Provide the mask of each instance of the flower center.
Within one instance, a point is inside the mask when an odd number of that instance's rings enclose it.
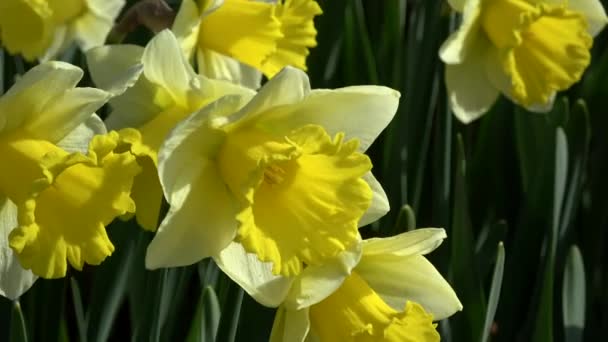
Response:
[[[242,128],[228,134],[218,156],[218,163],[221,176],[241,205],[237,218],[239,225],[236,238],[248,252],[254,253],[263,261],[273,262],[273,273],[287,276],[298,274],[305,265],[317,265],[345,250],[357,241],[358,233],[357,223],[369,206],[372,196],[371,189],[361,177],[371,169],[371,163],[366,156],[357,151],[358,142],[354,140],[343,142],[341,133],[332,141],[321,126],[309,125],[292,131],[286,136],[277,136],[255,127]]]
[[[581,13],[566,9],[563,5],[537,4],[523,0],[493,0],[484,2],[481,19],[482,26],[492,44],[499,49],[500,62],[504,71],[511,80],[511,96],[517,101],[525,106],[542,105],[549,102],[555,92],[566,89],[579,80],[590,61],[590,50],[592,43],[592,39],[587,30],[587,22]]]
[[[432,315],[426,313],[419,304],[409,301],[402,312],[398,312],[383,301],[380,296],[354,271],[334,293],[322,301],[310,307],[310,318],[312,331],[318,336],[320,341],[367,341],[406,342],[429,341],[439,341],[439,336],[432,321]]]
[[[280,167],[276,165],[270,165],[265,168],[263,177],[264,183],[265,183],[272,186],[273,185],[278,185],[282,183],[284,179],[285,174],[285,170]]]

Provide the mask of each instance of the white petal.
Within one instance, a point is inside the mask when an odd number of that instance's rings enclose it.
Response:
[[[148,80],[161,86],[168,91],[176,102],[181,102],[190,88],[190,82],[196,75],[188,62],[182,52],[178,42],[173,34],[170,30],[163,30],[154,37],[148,44],[144,50],[142,59],[144,66],[144,74]]]
[[[331,136],[339,132],[344,132],[346,139],[358,139],[360,143],[359,149],[364,152],[372,143],[392,119],[398,108],[400,93],[387,87],[375,86],[354,86],[332,90],[314,90],[304,99],[300,102],[274,110],[263,118],[262,124],[277,130],[289,131],[307,124],[316,124],[322,126]],[[279,76],[277,74],[269,83]]]
[[[115,95],[122,94],[127,88],[132,87],[139,78],[143,68],[141,60],[144,50],[142,47],[133,45],[108,45],[87,50],[86,54],[87,63],[92,78],[97,87],[105,90]],[[147,98],[145,102],[151,102]]]
[[[109,129],[119,129],[127,127],[139,127],[143,125],[154,118],[163,111],[163,108],[151,101],[158,91],[162,91],[160,87],[150,82],[144,77],[140,77],[133,86],[127,89],[122,95],[112,98],[109,102],[113,110],[106,119],[106,124]]]
[[[82,50],[86,51],[91,48],[103,45],[114,23],[113,19],[99,16],[91,12],[87,12],[80,16],[73,24],[72,28],[76,41]]]
[[[287,308],[293,310],[297,310],[311,306],[325,299],[341,286],[345,278],[349,276],[352,270],[357,264],[361,257],[361,244],[357,243],[352,249],[343,252],[335,259],[326,261],[324,264],[316,266],[308,266],[295,278],[289,293],[284,303]]]
[[[291,279],[280,276],[276,276],[272,274],[272,263],[260,262],[255,254],[247,253],[244,249],[241,244],[233,242],[220,252],[214,259],[223,272],[225,273],[259,303],[268,307],[275,307],[279,306],[287,295],[291,283]]]
[[[199,34],[200,20],[200,13],[197,4],[191,0],[184,0],[181,4],[171,29],[179,42],[185,56],[190,59],[195,51]]]
[[[181,189],[185,187],[192,181],[191,177],[196,176],[196,172],[189,176],[190,172],[213,160],[223,141],[225,133],[218,129],[221,125],[229,123],[227,115],[235,112],[242,106],[244,99],[237,95],[228,95],[210,104],[181,122],[169,133],[159,151],[159,160],[158,165],[159,175],[165,196],[172,205],[178,205]]]
[[[84,72],[79,68],[70,64],[62,62],[53,61],[43,63],[31,69],[20,78],[0,99],[0,130],[6,131],[21,127],[30,120],[35,118],[44,112],[45,108],[50,101],[59,97],[68,89],[72,88],[79,82]]]
[[[425,310],[432,314],[435,320],[440,320],[450,316],[456,312],[462,310],[462,305],[451,287],[447,282],[428,260],[420,255],[407,256],[387,255],[376,255],[372,256],[364,255],[355,270],[390,306],[397,310],[403,310],[408,299],[423,306]]]
[[[363,240],[363,256],[384,255],[410,256],[429,253],[438,247],[447,236],[444,229],[438,228],[422,228],[385,238],[375,238]]]
[[[368,172],[363,178],[370,186],[372,190],[373,194],[372,200],[370,206],[361,218],[359,222],[358,226],[361,227],[374,222],[385,215],[390,209],[390,205],[387,197],[382,187],[371,172]]]
[[[239,62],[235,59],[208,49],[200,50],[200,48],[197,54],[198,58],[198,63],[199,73],[210,78],[225,80],[253,89],[259,89],[261,82],[262,74],[254,68]]]
[[[17,207],[9,200],[5,198],[0,198],[0,295],[12,300],[16,299],[19,297],[31,287],[38,277],[33,274],[30,270],[26,270],[22,268],[12,250],[9,246],[8,236],[11,230],[17,227]]]
[[[196,172],[189,170],[189,183],[181,190],[180,203],[176,204],[170,202],[171,206],[169,211],[161,223],[155,236],[149,245],[146,254],[146,267],[150,269],[190,265],[203,259],[217,254],[232,241],[236,233],[237,223],[236,219],[237,209],[231,196],[221,179],[215,163],[206,163]],[[190,168],[190,165],[179,165],[178,167]]]
[[[123,0],[86,0],[88,10],[98,16],[107,18],[113,21],[117,17],[121,10],[124,6],[126,2]]]
[[[482,36],[480,19],[481,5],[481,0],[468,0],[465,5],[463,17],[463,21],[457,31],[453,32],[440,47],[439,54],[442,61],[447,64],[462,64],[470,52],[475,47],[477,39],[484,39]]]
[[[593,36],[597,35],[605,26],[608,22],[608,19],[605,11],[600,1],[596,0],[570,0],[566,3],[562,0],[548,0],[545,2],[561,5],[566,4],[570,9],[582,12],[586,18],[588,23],[588,31]]]
[[[489,110],[499,96],[499,92],[490,81],[486,72],[484,54],[476,52],[471,53],[463,63],[455,65],[445,65],[445,81],[451,108],[457,118],[462,122],[466,124],[471,122],[479,118]]]
[[[301,342],[305,341],[310,329],[310,325],[309,312],[308,308],[300,310],[291,310],[281,307],[277,311],[269,342]]]
[[[80,152],[86,154],[88,150],[88,146],[90,141],[95,135],[107,133],[107,130],[102,120],[95,114],[93,114],[83,123],[78,126],[62,139],[56,145],[69,152]]]
[[[280,106],[298,103],[310,93],[310,85],[308,77],[304,72],[298,69],[290,67],[286,67],[278,74],[271,79],[260,89],[258,93],[236,116],[236,120],[240,120],[246,117],[249,119],[257,118],[261,114],[270,109],[275,109]]]
[[[43,110],[30,120],[25,127],[38,138],[56,142],[62,139],[78,126],[87,120],[91,115],[108,101],[110,94],[102,90],[94,88],[74,88],[67,89],[55,99],[49,101]]]

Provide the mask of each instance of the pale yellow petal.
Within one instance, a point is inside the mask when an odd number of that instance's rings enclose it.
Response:
[[[31,287],[38,277],[29,270],[24,269],[20,264],[15,254],[9,246],[8,237],[11,230],[18,226],[17,219],[17,207],[9,200],[0,194],[0,295],[9,299],[14,300],[18,298]]]
[[[284,102],[284,106],[270,112],[259,123],[277,132],[287,132],[306,124],[315,124],[323,127],[331,135],[343,132],[347,139],[357,139],[359,143],[359,150],[364,151],[368,148],[392,119],[398,109],[400,93],[387,87],[375,86],[356,86],[330,90],[322,90],[304,91],[299,94],[300,101],[290,106],[288,106],[296,101]],[[288,71],[292,74],[294,69],[286,68],[283,72],[272,78],[260,93],[272,82]],[[291,84],[279,85],[285,87]]]
[[[232,242],[217,255],[214,259],[221,270],[240,286],[259,303],[268,307],[278,307],[284,300],[293,281],[289,278],[274,275],[272,272],[272,265],[269,263],[262,262],[253,254],[247,253],[239,243]]]
[[[449,65],[445,65],[445,80],[450,106],[456,117],[462,122],[467,124],[479,118],[491,108],[499,96],[499,91],[491,81],[486,69],[487,58],[487,54],[478,50],[473,53],[469,54],[468,58],[461,64]]]
[[[340,287],[345,278],[349,276],[353,268],[359,263],[361,256],[361,245],[356,243],[353,247],[343,252],[335,258],[328,260],[323,265],[310,266],[306,267],[294,280],[288,295],[285,299],[283,306],[291,310],[300,310],[315,304],[321,301],[330,295]]]
[[[276,313],[270,337],[270,342],[301,342],[305,341],[310,330],[310,325],[309,312],[308,308],[300,310],[290,310],[283,307],[279,307]]]
[[[216,166],[212,163],[208,163],[199,169],[199,174],[182,190],[183,194],[182,202],[176,205],[172,203],[169,211],[161,223],[155,236],[148,246],[146,254],[146,268],[153,269],[164,267],[173,267],[190,265],[208,257],[216,255],[232,241],[236,233],[237,224],[236,219],[236,208],[230,204],[232,200],[219,175]],[[184,164],[180,167],[189,167]]]
[[[376,255],[364,255],[355,270],[385,302],[398,311],[404,307],[407,301],[413,301],[420,304],[427,311],[432,314],[435,320],[440,320],[448,317],[458,311],[462,310],[463,307],[451,286],[441,275],[427,259],[420,255],[406,256],[383,254]]]
[[[411,256],[421,254],[423,255],[431,252],[439,246],[447,236],[444,229],[438,228],[422,228],[403,233],[387,238],[374,238],[363,240],[363,252],[364,256],[381,255]]]

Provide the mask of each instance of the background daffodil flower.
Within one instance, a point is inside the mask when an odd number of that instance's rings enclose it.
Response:
[[[569,1],[553,0],[534,1],[528,0],[453,0],[449,2],[456,11],[463,13],[462,25],[443,44],[439,53],[445,65],[445,79],[451,108],[458,119],[465,123],[473,121],[488,111],[501,93],[530,110],[543,112],[551,109],[556,92],[567,89],[579,80],[590,61],[590,50],[593,38],[608,21],[601,3],[596,0],[573,0]]]
[[[84,263],[98,264],[115,250],[103,227],[117,216],[134,211],[134,205],[129,196],[132,179],[139,169],[130,153],[113,153],[117,133],[105,135],[105,126],[93,112],[103,105],[110,96],[107,92],[92,88],[74,88],[84,73],[81,69],[63,62],[48,62],[37,66],[24,74],[12,88],[0,98],[0,164],[11,166],[1,169],[0,178],[0,294],[14,300],[31,286],[37,275],[48,278],[65,277],[68,262],[77,269],[82,269]]]
[[[416,230],[388,238],[363,240],[360,260],[349,274],[317,272],[316,278],[321,281],[305,281],[305,287],[295,287],[302,293],[314,294],[314,300],[304,302],[291,300],[296,297],[288,296],[277,312],[271,338],[271,342],[294,341],[353,341],[363,339],[373,341],[439,341],[439,336],[432,321],[444,319],[461,310],[462,306],[452,288],[424,256],[439,246],[446,235],[444,230],[428,228]],[[329,292],[326,279],[333,277],[339,280],[338,286],[332,285]],[[246,266],[232,262],[231,267],[242,268]]]
[[[196,54],[199,73],[212,78],[229,80],[256,89],[260,86],[261,71],[268,77],[272,77],[284,67],[290,65],[306,71],[306,58],[309,53],[309,48],[316,46],[316,30],[312,19],[323,12],[315,0],[306,0],[250,1],[246,0],[184,0],[181,5],[172,29],[175,33],[187,55]]]
[[[36,59],[47,60],[53,58],[75,42],[84,51],[103,44],[120,11],[125,4],[125,0],[2,0],[0,4],[0,40],[11,54],[21,54],[28,60],[32,61]]]
[[[170,134],[159,153],[159,173],[165,195],[171,207],[147,251],[146,264],[148,268],[188,265],[210,256],[218,256],[233,240],[262,260],[272,262],[272,273],[288,276],[301,273],[304,266],[318,266],[356,245],[359,238],[357,227],[373,221],[388,211],[388,202],[383,190],[370,172],[371,164],[363,153],[389,122],[397,109],[399,93],[389,88],[373,86],[350,87],[334,90],[311,90],[307,76],[296,68],[286,68],[267,83],[251,101],[239,111],[241,96],[225,96],[179,124]]]
[[[212,80],[196,74],[185,58],[172,31],[164,30],[154,37],[145,48],[133,45],[109,45],[89,50],[86,56],[92,77],[97,86],[118,95],[110,100],[112,111],[105,122],[110,129],[136,128],[141,133],[141,139],[124,134],[124,139],[132,141],[131,150],[138,157],[144,171],[136,177],[132,195],[137,205],[136,217],[139,224],[147,230],[156,230],[162,199],[162,193],[156,170],[157,152],[167,134],[178,122],[207,104],[226,94],[241,94],[244,102],[254,95],[253,91],[226,81]]]

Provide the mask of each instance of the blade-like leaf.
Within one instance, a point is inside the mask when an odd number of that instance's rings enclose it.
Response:
[[[490,336],[492,326],[494,322],[494,319],[500,296],[502,284],[504,267],[505,255],[504,247],[502,242],[500,242],[497,249],[496,262],[493,275],[488,302],[483,330],[481,338],[481,342],[487,342]]]

